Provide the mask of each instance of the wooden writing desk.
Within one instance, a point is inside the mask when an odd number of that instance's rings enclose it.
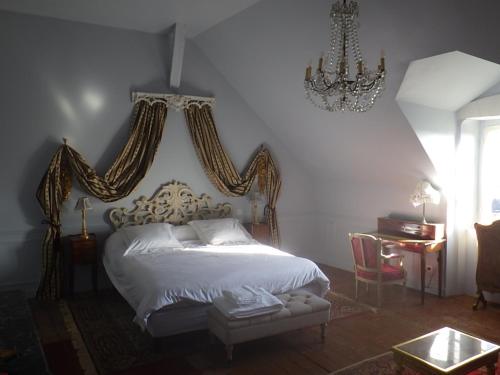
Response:
[[[426,253],[437,253],[438,271],[438,295],[442,298],[442,293],[443,275],[444,271],[443,266],[443,254],[446,249],[446,240],[444,237],[444,224],[431,224],[386,218],[378,218],[378,222],[377,231],[370,234],[383,240],[383,244],[393,244],[398,249],[420,254],[421,292],[421,303],[424,304],[425,290],[426,258]]]

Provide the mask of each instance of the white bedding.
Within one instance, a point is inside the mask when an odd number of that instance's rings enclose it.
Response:
[[[164,307],[184,300],[188,300],[211,304],[214,298],[222,296],[222,291],[245,285],[263,288],[273,294],[283,293],[315,282],[320,285],[321,297],[329,290],[329,280],[313,262],[258,243],[239,245],[210,246],[188,241],[182,242],[185,248],[153,248],[138,254],[123,256],[126,249],[119,232],[115,232],[108,239],[105,246],[103,262],[107,272],[114,285],[136,311],[135,321],[145,329],[150,314]]]

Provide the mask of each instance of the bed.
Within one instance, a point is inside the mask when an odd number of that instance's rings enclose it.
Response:
[[[214,298],[221,296],[223,290],[245,285],[264,288],[275,295],[301,289],[322,297],[329,289],[329,280],[313,262],[259,243],[253,240],[215,245],[201,242],[197,233],[193,238],[193,231],[187,223],[200,222],[204,224],[231,217],[231,206],[227,203],[213,204],[211,198],[205,194],[198,196],[185,184],[173,181],[161,187],[151,198],[140,197],[132,208],[115,208],[110,211],[109,218],[116,231],[107,239],[103,256],[103,264],[109,278],[115,287],[136,312],[134,321],[154,337],[162,337],[207,328],[207,310]],[[153,228],[152,223],[168,223],[174,225],[174,241],[178,239],[181,245],[166,243],[152,243],[131,253],[126,241],[125,231],[131,229],[141,232],[145,228]]]

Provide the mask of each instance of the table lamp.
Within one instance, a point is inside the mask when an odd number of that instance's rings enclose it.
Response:
[[[433,188],[433,186],[427,181],[420,181],[417,185],[413,194],[411,195],[410,200],[414,207],[417,207],[422,205],[423,209],[422,214],[422,223],[426,223],[425,212],[425,207],[426,203],[439,204],[441,195],[439,191]]]
[[[87,239],[89,238],[87,230],[86,217],[86,211],[92,209],[89,198],[87,197],[80,197],[77,202],[75,208],[75,210],[81,210],[82,212],[82,232],[81,234],[82,238]]]

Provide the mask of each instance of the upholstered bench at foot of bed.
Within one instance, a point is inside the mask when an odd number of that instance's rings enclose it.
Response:
[[[284,303],[283,309],[276,313],[241,319],[229,319],[225,316],[214,306],[208,309],[208,323],[210,332],[218,338],[226,345],[227,357],[228,361],[232,361],[232,352],[234,344],[240,343],[310,326],[321,325],[321,337],[324,341],[325,335],[325,328],[330,319],[330,310],[331,304],[324,299],[304,291],[298,291],[276,296]]]

